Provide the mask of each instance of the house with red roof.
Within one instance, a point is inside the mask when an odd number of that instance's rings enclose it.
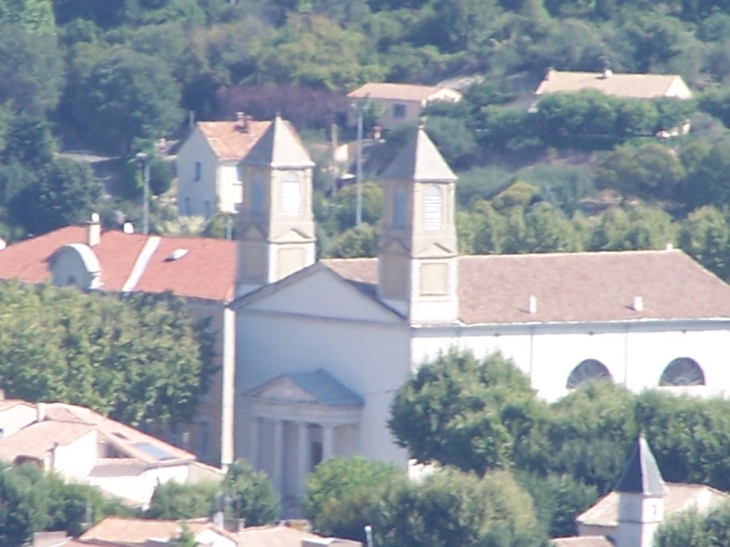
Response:
[[[225,466],[233,461],[233,399],[235,340],[234,314],[227,306],[234,299],[236,242],[226,240],[145,235],[114,230],[102,230],[97,214],[93,219],[85,226],[70,226],[8,246],[0,252],[0,279],[13,279],[30,283],[50,282],[59,286],[73,285],[85,290],[120,292],[172,293],[185,299],[193,318],[210,318],[212,328],[216,334],[215,352],[220,368],[214,379],[210,392],[201,402],[199,413],[193,424],[174,441],[194,452],[202,461]]]
[[[235,213],[237,204],[242,201],[242,187],[241,172],[238,165],[268,129],[271,121],[256,121],[240,112],[236,121],[214,121],[197,122],[192,131],[177,153],[176,162],[178,206],[178,213],[183,216],[201,216],[207,219],[217,210],[228,213]]]

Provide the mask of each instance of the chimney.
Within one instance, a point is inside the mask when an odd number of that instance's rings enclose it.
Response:
[[[644,309],[644,305],[643,298],[640,296],[635,296],[633,302],[633,310],[639,312],[643,311]]]
[[[530,295],[529,299],[528,310],[531,315],[533,315],[537,313],[537,297],[534,295]]]
[[[6,398],[4,389],[0,389],[0,401],[4,401]]]
[[[35,421],[40,422],[44,421],[46,412],[45,405],[44,403],[37,403],[36,406],[37,416]]]
[[[240,131],[246,131],[246,116],[244,112],[243,111],[239,111],[235,113],[237,118],[236,125],[236,129]]]
[[[133,234],[134,232],[134,228],[132,223],[130,222],[124,222],[122,229],[123,233],[128,234]]]
[[[603,71],[602,76],[603,79],[608,79],[612,77],[613,76],[613,72],[612,70],[607,68]]]
[[[672,251],[674,248],[672,243],[670,242],[666,244],[665,250],[668,251]]]
[[[101,231],[100,216],[96,213],[92,213],[90,221],[87,224],[87,244],[90,248],[100,244]]]

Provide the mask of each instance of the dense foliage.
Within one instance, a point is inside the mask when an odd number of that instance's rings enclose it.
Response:
[[[0,544],[7,547],[19,547],[31,539],[33,532],[64,530],[70,535],[77,536],[107,515],[131,516],[130,510],[119,503],[106,500],[100,491],[91,486],[74,483],[67,483],[57,475],[44,473],[32,465],[13,466],[0,463]]]
[[[730,448],[730,402],[720,399],[706,400],[651,391],[637,395],[608,383],[588,384],[551,405],[537,399],[530,389],[527,378],[510,362],[495,354],[478,361],[472,354],[452,351],[422,366],[417,374],[400,389],[393,403],[390,426],[398,442],[421,463],[440,463],[483,474],[499,469],[511,470],[534,497],[538,516],[552,536],[573,535],[575,531],[574,518],[598,498],[610,491],[618,477],[639,431],[644,431],[666,481],[707,484],[723,490],[730,490],[730,462],[726,456]]]
[[[452,469],[442,469],[417,481],[410,481],[402,471],[384,464],[354,458],[350,460],[333,459],[318,466],[307,482],[307,491],[304,501],[305,515],[312,519],[313,528],[320,533],[365,541],[364,526],[372,526],[375,543],[382,546],[461,545],[469,546],[490,545],[497,547],[523,545],[542,546],[546,538],[538,528],[529,494],[507,472],[494,472],[481,476]]]
[[[211,518],[218,511],[224,511],[225,515],[232,518],[243,519],[248,526],[257,526],[271,523],[279,518],[281,509],[279,499],[265,473],[254,471],[245,460],[237,460],[230,467],[220,484],[212,483],[184,484],[173,482],[157,485],[148,509],[145,513],[145,518],[175,520],[195,518]]]
[[[0,383],[8,396],[31,401],[60,401],[81,405],[133,426],[167,426],[173,428],[190,422],[196,412],[198,401],[208,390],[215,367],[212,362],[213,334],[204,322],[193,324],[183,301],[168,295],[138,295],[120,296],[82,293],[75,288],[61,288],[45,285],[39,287],[7,282],[0,284]]]

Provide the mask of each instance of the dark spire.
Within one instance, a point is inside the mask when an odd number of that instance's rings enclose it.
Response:
[[[640,435],[636,442],[629,458],[624,467],[614,491],[618,492],[643,494],[649,496],[664,496],[667,490],[666,486],[653,454],[644,436]]]

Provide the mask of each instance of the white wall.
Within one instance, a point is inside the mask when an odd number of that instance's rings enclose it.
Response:
[[[25,403],[19,403],[0,411],[0,430],[2,430],[1,438],[7,437],[36,421],[38,414],[36,406]]]
[[[197,544],[214,547],[238,547],[235,541],[224,536],[210,529],[204,529],[194,537]]]
[[[218,173],[217,187],[218,197],[218,206],[220,211],[228,213],[232,213],[236,212],[236,205],[242,202],[243,196],[242,187],[242,183],[239,177],[238,161],[226,161],[221,164]]]
[[[730,370],[723,355],[717,349],[730,343],[730,322],[687,322],[679,323],[637,322],[630,324],[583,324],[555,326],[541,325],[512,327],[508,326],[448,328],[434,329],[426,328],[414,329],[413,348],[412,352],[414,368],[424,361],[453,346],[474,351],[480,357],[497,350],[514,360],[518,367],[528,375],[541,397],[553,401],[567,394],[566,384],[572,369],[585,359],[598,359],[609,369],[615,383],[623,384],[635,392],[658,387],[660,377],[666,366],[677,357],[689,357],[697,361],[704,371],[707,384],[707,388],[693,388],[691,392],[705,395],[730,393]]]
[[[106,460],[105,465],[95,468],[90,475],[86,478],[87,482],[113,496],[143,507],[147,507],[157,485],[166,483],[173,480],[180,483],[187,483],[188,473],[188,464],[175,466],[154,468],[145,470],[139,466],[129,465],[128,461],[121,459],[118,466],[113,465],[114,461]]]
[[[85,479],[91,472],[96,462],[97,456],[97,448],[98,438],[96,430],[92,430],[71,443],[64,445],[59,444],[54,448],[50,460],[50,467],[64,477],[70,479]]]
[[[205,199],[210,200],[213,211],[216,201],[216,195],[218,171],[218,159],[200,130],[195,128],[179,151],[176,160],[176,172],[178,179],[178,215],[186,215],[185,204],[185,197],[190,198],[190,216],[205,216]],[[195,164],[199,160],[202,164],[201,180],[195,182]]]

